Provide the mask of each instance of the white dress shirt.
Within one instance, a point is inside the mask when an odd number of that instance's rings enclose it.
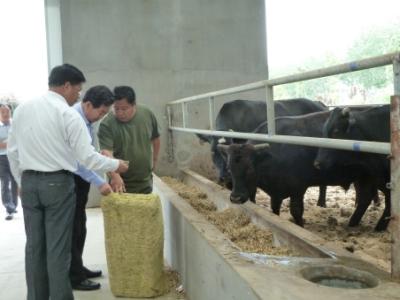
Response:
[[[57,93],[48,90],[48,93],[40,97],[22,104],[18,106],[13,115],[13,122],[9,133],[8,142],[7,153],[10,163],[11,171],[19,186],[22,173],[25,170],[33,170],[47,172],[51,172],[60,170],[77,171],[77,161],[87,168],[104,172],[113,171],[117,169],[119,164],[119,160],[107,158],[96,152],[94,148],[91,144],[91,139],[85,124],[82,118],[75,109],[69,106],[65,99]]]

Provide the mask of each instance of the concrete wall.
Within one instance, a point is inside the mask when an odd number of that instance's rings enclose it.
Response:
[[[111,87],[123,84],[132,85],[136,91],[138,103],[145,103],[155,112],[162,128],[162,146],[159,166],[156,171],[160,174],[173,174],[177,164],[181,166],[191,165],[203,174],[210,170],[211,163],[208,145],[201,147],[194,135],[184,135],[174,136],[175,149],[174,153],[175,161],[168,160],[165,104],[169,101],[201,93],[217,90],[268,78],[266,62],[264,0],[220,0],[216,1],[204,0],[82,0],[62,0],[60,4],[63,61],[71,63],[82,69],[88,81],[84,88],[97,84],[105,84]],[[207,101],[200,105],[194,105],[190,110],[189,120],[196,120],[206,128],[208,123]],[[220,108],[224,100],[240,98],[264,99],[264,90],[244,95],[240,95],[217,99],[216,110]]]

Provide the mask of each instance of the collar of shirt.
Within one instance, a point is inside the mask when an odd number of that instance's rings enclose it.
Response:
[[[85,115],[82,106],[82,102],[77,102],[79,103],[74,104],[73,108],[80,114],[86,125],[89,131],[90,135],[93,141],[93,130],[92,123],[88,121],[88,120]]]
[[[9,122],[9,123],[6,124],[0,121],[0,126],[11,126],[11,118]]]
[[[48,89],[47,94],[50,95],[53,99],[54,100],[56,99],[62,102],[68,106],[69,106],[69,105],[65,98],[61,95],[53,91],[49,90]]]
[[[73,106],[76,110],[82,117],[87,127],[90,128],[92,127],[92,123],[88,121],[88,120],[85,115],[82,107],[82,102],[77,102],[79,103],[74,104],[74,106]]]

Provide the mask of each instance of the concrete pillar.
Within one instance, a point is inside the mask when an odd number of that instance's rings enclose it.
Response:
[[[174,136],[175,150],[175,162],[168,161],[167,142],[167,122],[165,112],[165,103],[180,98],[269,78],[268,76],[266,57],[264,0],[220,0],[216,1],[182,0],[118,0],[63,0],[60,4],[63,61],[71,63],[82,69],[88,81],[84,88],[97,84],[105,84],[111,87],[122,84],[134,86],[137,96],[137,102],[145,104],[155,112],[162,128],[162,144],[158,174],[173,174],[177,165],[205,166],[204,159],[210,164],[209,146],[199,146],[198,140],[194,135]],[[188,119],[208,127],[208,102],[190,107]],[[232,96],[227,99],[247,98],[265,100],[265,90],[246,95]],[[215,108],[218,111],[224,99],[217,99]]]
[[[62,56],[61,30],[60,5],[60,0],[45,0],[45,7],[46,29],[47,50],[48,66],[49,71],[55,66],[62,64],[63,61]]]

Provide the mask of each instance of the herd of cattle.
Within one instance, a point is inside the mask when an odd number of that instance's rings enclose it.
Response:
[[[200,139],[211,143],[212,159],[219,173],[219,180],[232,190],[230,200],[235,203],[243,203],[249,200],[255,202],[257,186],[270,195],[272,212],[279,215],[281,205],[284,198],[290,198],[290,212],[296,224],[303,226],[304,194],[309,186],[319,186],[320,190],[318,205],[325,206],[326,186],[340,186],[347,190],[353,183],[356,191],[356,208],[349,222],[349,226],[357,226],[371,202],[377,198],[378,189],[385,195],[385,209],[374,230],[381,231],[386,229],[390,218],[390,191],[386,185],[390,180],[390,161],[386,155],[276,143],[266,144],[258,141],[235,139],[198,135]],[[351,108],[337,108],[330,110],[322,103],[301,98],[275,101],[276,134],[286,135],[386,142],[390,142],[390,105]],[[216,130],[261,133],[267,133],[266,104],[262,101],[234,100],[223,105],[216,118]]]

